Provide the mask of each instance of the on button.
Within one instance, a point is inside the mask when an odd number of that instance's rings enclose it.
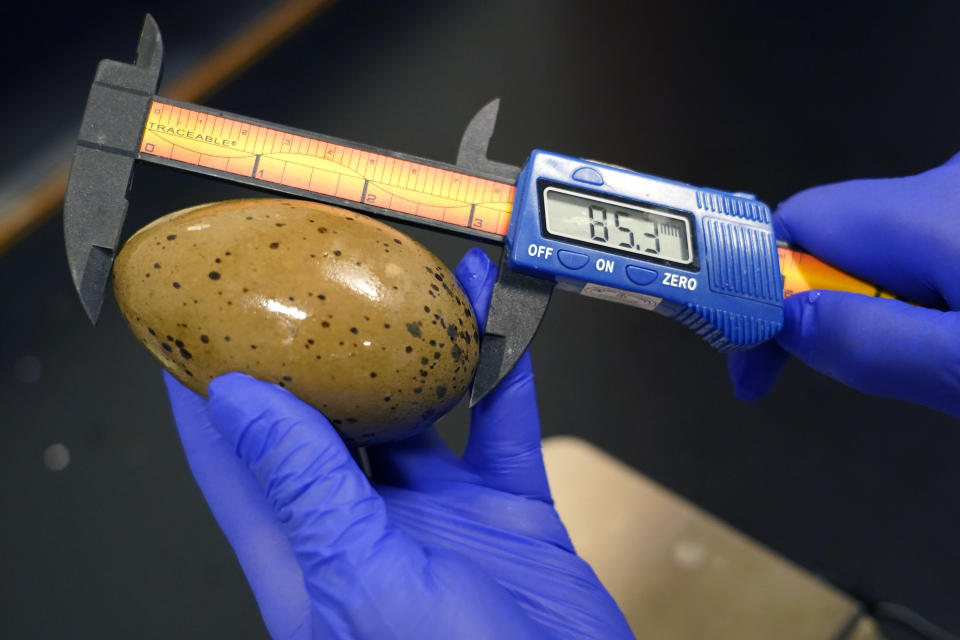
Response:
[[[557,257],[561,265],[570,269],[581,269],[588,261],[588,256],[580,253],[564,250],[559,250],[557,253]]]

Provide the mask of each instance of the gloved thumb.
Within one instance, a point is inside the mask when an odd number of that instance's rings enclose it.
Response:
[[[960,417],[960,314],[915,306],[899,301],[843,292],[813,290],[792,296],[784,301],[785,329],[776,338],[780,346],[816,370],[865,393],[901,399],[920,404]]]
[[[422,549],[389,523],[385,505],[357,466],[337,432],[323,415],[281,388],[236,372],[214,379],[208,387],[210,419],[258,481],[285,532],[304,575],[304,582],[313,602],[324,602],[323,620],[344,636],[356,634],[362,629],[374,633],[382,630],[371,612],[382,608],[381,592],[404,589],[393,582],[421,572],[425,561]]]

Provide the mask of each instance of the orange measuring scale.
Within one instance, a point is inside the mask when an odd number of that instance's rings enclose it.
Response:
[[[248,182],[273,183],[315,194],[320,194],[466,229],[503,236],[507,233],[515,191],[512,184],[473,175],[438,163],[430,164],[397,154],[391,155],[316,137],[297,133],[154,99],[150,108],[139,150],[141,154],[246,178]]]

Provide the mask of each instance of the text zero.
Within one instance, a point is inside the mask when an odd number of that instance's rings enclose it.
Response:
[[[683,288],[688,290],[693,291],[697,288],[697,280],[694,278],[685,276],[681,276],[677,274],[665,273],[662,282],[663,285],[679,288]]]

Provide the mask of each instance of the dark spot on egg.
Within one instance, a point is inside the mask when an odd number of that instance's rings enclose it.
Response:
[[[334,250],[334,252],[333,252],[335,256],[339,256],[343,254],[342,253],[340,250]]]
[[[290,376],[283,376],[282,379],[283,380],[287,382],[290,382],[294,379]]]
[[[386,396],[383,398],[384,402],[388,402],[392,399],[391,398],[390,396]]]
[[[218,280],[221,278],[221,274],[216,271],[212,271],[208,273],[208,277],[212,280]]]
[[[219,257],[215,259],[215,263],[220,264],[222,262],[220,257],[219,259]]]
[[[370,376],[371,378],[375,378],[377,376],[376,372],[370,372]]]
[[[252,350],[256,350],[257,349],[257,345],[253,344],[251,344],[250,347]]]
[[[424,306],[423,308],[424,312],[429,313],[430,311],[430,307],[425,305]]]
[[[415,387],[411,390],[416,394],[420,394],[422,391],[422,387]]]
[[[393,242],[399,245],[403,243],[399,240],[400,239],[395,238],[394,237]]]
[[[179,348],[183,348],[184,346],[184,342],[181,340],[175,340],[174,344]]]
[[[172,352],[172,349],[169,344],[168,344],[164,342],[162,344],[161,342],[161,347],[168,352]]]
[[[429,345],[432,346],[437,346],[437,344],[436,340],[431,339],[429,342]]]
[[[230,336],[224,336],[224,340],[225,342],[229,342],[231,340]]]
[[[173,288],[179,289],[181,286],[179,282],[173,282],[172,284]]]
[[[422,324],[421,320],[420,321],[412,322],[406,324],[407,331],[414,337],[420,338],[422,334],[421,330]]]
[[[152,328],[148,328],[148,332],[153,336],[156,336],[156,332]]]
[[[405,347],[405,352],[407,353],[411,353],[413,350],[412,346],[409,346],[409,345]]]
[[[318,227],[318,232],[322,234],[327,232],[327,228],[320,226],[322,227]]]
[[[388,323],[385,323],[384,326],[385,329],[390,329],[391,327],[392,326]]]
[[[455,362],[459,362],[463,355],[463,351],[458,345],[454,344],[451,348],[451,356]]]
[[[207,344],[205,343],[209,343],[209,337],[206,335],[201,335],[200,338],[201,342]]]
[[[169,241],[175,240],[177,236],[174,234],[170,234],[166,236],[166,239]]]
[[[421,364],[424,365],[428,364],[429,360],[427,359],[429,358],[423,357],[421,359]]]
[[[356,327],[352,327],[348,330],[353,334],[358,334],[358,330]]]
[[[270,243],[269,248],[273,249],[277,249],[279,246],[279,242],[272,242],[274,243]]]
[[[433,356],[435,360],[440,358],[441,357],[441,353],[439,352],[434,352]]]
[[[436,389],[437,397],[439,398],[443,398],[446,394],[447,390],[445,386],[438,386]]]
[[[316,297],[321,300],[325,300],[326,298],[327,297],[323,294],[317,294],[317,296]]]
[[[324,320],[321,324],[323,328],[328,328],[330,327],[330,323],[328,321]]]
[[[160,269],[161,267],[160,263],[154,263],[153,268],[156,269]]]
[[[192,358],[192,354],[187,350],[183,348],[180,348],[179,351],[182,357],[186,359],[190,359]]]

